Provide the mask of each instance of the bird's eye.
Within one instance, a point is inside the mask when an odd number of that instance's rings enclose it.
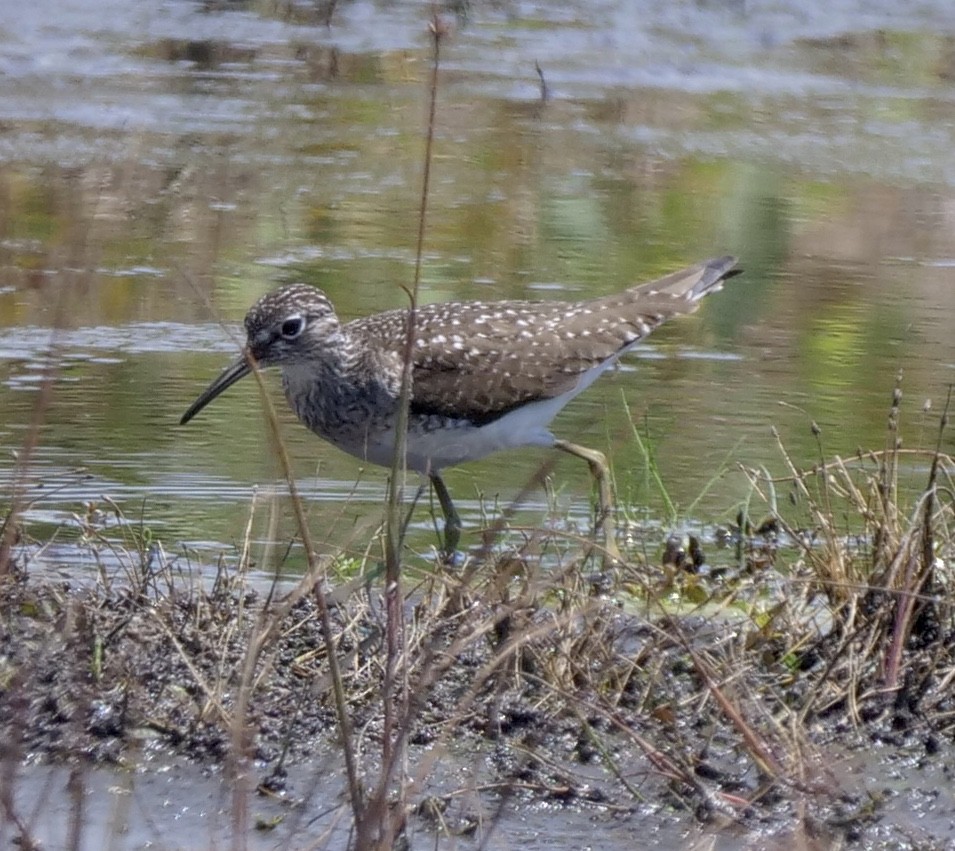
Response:
[[[296,315],[284,320],[280,328],[280,332],[282,337],[287,340],[293,340],[302,334],[306,326],[306,321],[304,317]]]

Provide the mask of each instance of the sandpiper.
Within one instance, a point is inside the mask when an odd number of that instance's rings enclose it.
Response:
[[[607,556],[619,559],[612,516],[613,498],[608,468],[604,454],[555,437],[548,427],[558,412],[660,324],[675,316],[691,313],[706,294],[719,290],[724,280],[737,273],[735,257],[726,256],[705,261],[657,280],[605,296],[578,302],[522,301],[443,303],[420,306],[415,313],[410,411],[406,447],[406,466],[430,478],[444,515],[444,555],[454,555],[462,525],[441,474],[443,468],[480,459],[499,450],[527,446],[553,447],[586,460],[598,486],[598,528],[602,528]],[[183,425],[226,389],[257,367],[281,366],[285,396],[298,417],[310,430],[345,452],[377,465],[392,465],[403,360],[409,325],[409,309],[393,310],[341,323],[328,297],[320,289],[293,283],[263,296],[245,316],[247,343],[240,357],[221,373],[182,416]]]

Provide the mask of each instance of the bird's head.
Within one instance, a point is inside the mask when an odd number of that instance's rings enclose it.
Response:
[[[293,365],[318,357],[337,344],[341,333],[341,325],[329,299],[322,291],[304,284],[292,284],[268,293],[252,306],[244,320],[247,338],[242,354],[214,380],[181,417],[180,424],[185,424],[224,391],[258,367]]]

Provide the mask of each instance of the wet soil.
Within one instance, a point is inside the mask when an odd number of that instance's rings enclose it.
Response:
[[[796,662],[779,656],[788,645],[764,630],[759,643],[745,618],[639,613],[626,600],[627,575],[563,575],[535,584],[497,563],[498,579],[462,596],[452,580],[418,584],[407,605],[409,703],[397,714],[407,725],[410,810],[404,837],[457,848],[549,837],[541,847],[555,847],[551,818],[558,813],[572,847],[670,847],[699,833],[722,847],[767,847],[796,838],[810,847],[942,847],[955,836],[951,795],[938,787],[955,763],[949,699],[935,678],[915,696],[915,665],[905,700],[859,695],[856,718],[848,700],[806,701],[807,692],[825,689],[825,668],[839,648],[833,631]],[[157,821],[134,817],[117,803],[124,795],[172,807],[188,838],[289,847],[346,847],[351,839],[340,742],[315,596],[300,589],[272,596],[241,577],[221,574],[210,586],[169,569],[134,582],[73,583],[13,574],[0,585],[0,722],[4,735],[5,828],[11,838],[33,847],[58,847],[53,822],[28,817],[37,800],[49,800],[90,848],[106,828],[146,842]],[[383,605],[372,589],[358,586],[331,607],[357,761],[369,789],[378,780],[383,734]],[[779,707],[807,707],[801,728],[778,729],[795,723]],[[920,658],[938,673],[940,644]],[[105,807],[103,787],[118,819],[94,814]],[[195,847],[190,839],[178,837],[172,847]]]

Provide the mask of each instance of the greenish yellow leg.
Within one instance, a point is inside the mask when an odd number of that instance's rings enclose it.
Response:
[[[442,510],[445,522],[444,533],[444,547],[443,554],[447,560],[452,559],[459,543],[462,527],[462,523],[453,503],[449,492],[442,478],[436,473],[430,473],[429,477]]]
[[[603,531],[605,553],[609,560],[618,562],[623,561],[617,546],[614,513],[614,500],[608,464],[604,453],[562,440],[556,440],[554,446],[558,449],[586,461],[596,482],[598,490],[598,512],[596,521],[595,532]]]

